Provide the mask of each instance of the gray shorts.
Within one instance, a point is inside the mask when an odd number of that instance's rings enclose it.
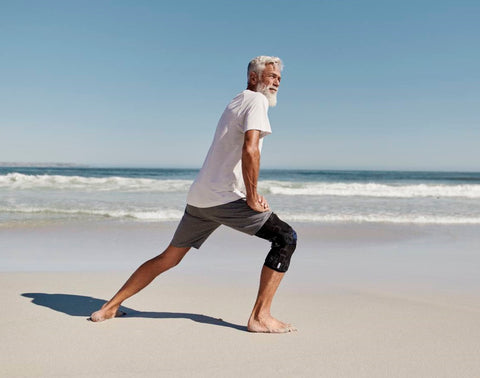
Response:
[[[263,212],[258,212],[250,208],[244,199],[238,199],[240,200],[217,206],[205,208],[199,208],[187,204],[184,214],[171,241],[171,245],[182,248],[185,247],[193,247],[198,249],[209,236],[215,230],[221,225],[225,225],[234,229],[250,235],[256,234],[268,219],[272,213],[271,211]]]

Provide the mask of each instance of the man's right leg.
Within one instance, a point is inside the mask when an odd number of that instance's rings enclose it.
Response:
[[[261,274],[259,290],[255,304],[249,319],[247,328],[249,332],[282,333],[296,331],[296,328],[289,324],[287,324],[278,320],[271,315],[270,310],[273,298],[284,275],[283,273],[276,271],[266,266],[263,266]]]
[[[289,324],[282,322],[272,317],[270,310],[273,298],[284,275],[289,267],[291,257],[296,248],[297,238],[296,233],[291,226],[279,219],[273,212],[266,222],[255,235],[261,238],[271,241],[272,245],[271,249],[267,256],[262,270],[258,295],[248,323],[248,330],[252,332],[257,332],[280,333],[295,331],[297,329]]]
[[[123,301],[140,291],[156,278],[158,275],[175,266],[180,262],[189,250],[189,247],[181,248],[169,245],[163,253],[141,265],[131,276],[111,300],[104,304],[101,309],[91,314],[90,320],[97,322],[112,318],[119,315],[118,309]]]

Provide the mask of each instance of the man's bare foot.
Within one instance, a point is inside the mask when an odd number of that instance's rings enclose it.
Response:
[[[286,333],[296,331],[298,330],[295,327],[289,324],[284,323],[270,316],[264,317],[258,319],[250,318],[248,324],[247,328],[249,332],[264,333]]]
[[[88,319],[94,322],[99,322],[116,317],[120,317],[126,315],[126,313],[122,311],[118,310],[119,305],[111,308],[107,307],[107,303],[103,305],[101,309],[91,314],[90,318]]]

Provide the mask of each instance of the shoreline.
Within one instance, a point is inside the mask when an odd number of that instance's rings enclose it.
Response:
[[[450,225],[344,224],[316,224],[292,223],[299,236],[298,248],[292,259],[292,267],[288,274],[289,278],[298,289],[306,290],[318,286],[336,287],[342,282],[348,285],[357,284],[364,288],[388,287],[415,292],[421,290],[464,294],[480,292],[480,279],[474,267],[480,263],[480,227],[469,225]],[[98,272],[113,273],[120,272],[127,276],[145,261],[161,253],[173,235],[177,222],[146,223],[130,222],[82,222],[74,221],[62,224],[54,223],[24,227],[0,228],[0,273],[15,272]],[[269,242],[221,226],[205,243],[200,250],[192,249],[174,270],[193,277],[241,278],[241,275],[256,282],[259,270],[269,249]]]

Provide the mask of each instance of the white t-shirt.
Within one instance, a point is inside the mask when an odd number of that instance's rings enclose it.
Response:
[[[261,130],[259,146],[261,151],[264,136],[271,133],[271,129],[268,117],[268,100],[262,93],[249,90],[244,90],[231,101],[224,111],[218,123],[213,141],[203,165],[189,191],[187,198],[187,204],[202,208],[216,206],[235,201],[246,196],[246,191],[242,173],[242,166],[241,162],[244,139],[244,133],[249,130]]]

